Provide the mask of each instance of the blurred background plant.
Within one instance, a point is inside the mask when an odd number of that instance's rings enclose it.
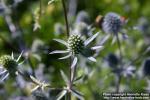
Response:
[[[119,92],[150,92],[150,85],[149,78],[150,72],[148,71],[150,67],[149,61],[150,53],[150,48],[148,48],[150,45],[150,10],[149,6],[150,2],[149,0],[100,0],[65,0],[66,5],[68,13],[69,29],[74,32],[80,33],[86,39],[90,37],[95,33],[99,31],[99,34],[91,45],[104,45],[103,50],[96,50],[96,54],[93,55],[97,60],[96,64],[85,59],[81,56],[78,60],[78,64],[76,76],[77,76],[76,86],[77,90],[81,92],[84,96],[84,100],[96,100],[102,98],[102,92],[116,92],[117,75],[121,75],[122,77],[119,83]],[[22,72],[22,76],[17,76],[15,81],[9,78],[3,82],[0,82],[0,100],[55,100],[56,96],[60,93],[62,89],[66,84],[62,76],[62,71],[69,77],[68,65],[70,60],[57,60],[64,55],[62,54],[49,55],[49,52],[56,50],[65,49],[65,47],[56,43],[53,39],[56,38],[67,40],[65,24],[63,6],[62,8],[61,0],[57,0],[48,5],[49,0],[1,0],[0,5],[0,55],[2,56],[6,54],[10,55],[13,52],[16,59],[23,50],[23,54],[20,59],[25,61],[19,68]],[[122,64],[120,64],[120,52],[118,47],[117,42],[112,42],[114,41],[113,36],[109,36],[105,32],[104,28],[101,28],[102,26],[97,27],[95,21],[98,15],[105,17],[109,12],[114,12],[120,16],[124,16],[128,21],[123,27],[121,31],[122,34],[118,34],[120,40],[122,56]],[[37,83],[43,83],[44,86],[49,87],[48,83],[51,86],[43,91],[38,87],[42,86],[42,85]],[[73,95],[72,100],[77,100]],[[57,89],[52,89],[52,87],[57,87]],[[31,81],[31,79],[35,81],[35,83]],[[28,77],[31,75],[32,77]]]

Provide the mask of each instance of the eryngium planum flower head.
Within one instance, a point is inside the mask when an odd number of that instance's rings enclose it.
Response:
[[[103,48],[103,46],[99,45],[101,46],[97,46],[91,47],[88,45],[98,36],[99,32],[97,32],[97,33],[88,38],[89,39],[84,40],[81,38],[83,37],[77,34],[73,34],[69,37],[67,42],[63,40],[59,39],[53,39],[56,41],[60,43],[65,45],[68,48],[65,50],[56,50],[49,53],[52,54],[56,54],[56,53],[60,54],[64,53],[68,55],[65,56],[58,59],[66,59],[70,57],[74,58],[73,59],[73,62],[71,68],[73,68],[76,64],[78,60],[78,55],[81,55],[85,57],[91,61],[96,62],[96,60],[93,56],[93,53],[95,50]]]
[[[122,20],[122,17],[115,13],[111,12],[109,13],[108,13],[104,16],[102,24],[102,29],[105,33],[109,33],[118,34],[116,33],[120,32],[121,29],[123,24],[124,20]]]
[[[18,72],[18,66],[19,66],[24,62],[19,63],[19,61],[21,57],[23,52],[22,52],[17,59],[15,59],[13,54],[13,52],[11,56],[7,55],[2,55],[0,58],[0,82],[4,81],[10,74],[11,79],[12,78],[15,78],[16,74],[17,76],[16,72]]]
[[[144,62],[143,67],[143,71],[144,75],[148,75],[149,77],[150,73],[150,58],[147,58]]]
[[[14,77],[16,70],[17,72],[17,68],[18,64],[14,59],[13,60],[11,56],[7,55],[4,55],[0,57],[0,65],[7,69],[11,76],[12,74]]]
[[[68,48],[72,53],[73,54],[77,54],[81,53],[81,52],[84,48],[84,42],[81,37],[81,36],[77,34],[74,34],[70,36],[68,40]]]

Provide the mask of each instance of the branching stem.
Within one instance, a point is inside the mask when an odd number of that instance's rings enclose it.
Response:
[[[120,57],[120,67],[122,67],[122,57],[123,57],[121,49],[121,44],[119,38],[118,33],[116,34],[118,49],[119,47]],[[122,77],[123,76],[119,73],[118,75],[117,73],[117,77],[116,88],[116,92],[119,92],[120,88],[121,81]]]

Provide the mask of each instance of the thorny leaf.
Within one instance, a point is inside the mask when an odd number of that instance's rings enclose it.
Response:
[[[14,59],[14,56],[13,51],[11,55],[12,59]]]
[[[74,68],[76,65],[78,60],[77,57],[75,57],[71,65],[71,68]]]
[[[65,45],[66,46],[68,46],[67,42],[63,40],[59,39],[53,39],[53,40]]]
[[[98,32],[92,36],[85,41],[84,44],[86,46],[89,44],[98,36],[99,32]]]
[[[20,59],[23,53],[23,50],[17,59],[16,61],[17,63]]]
[[[66,95],[67,91],[68,90],[64,90],[60,92],[56,98],[56,100],[60,100]]]
[[[77,82],[81,80],[82,78],[83,80],[84,75],[82,75],[80,76],[76,78],[75,78],[74,82]]]
[[[71,89],[71,93],[76,97],[81,100],[84,100],[83,94],[78,91],[74,89]]]
[[[100,45],[104,45],[105,42],[110,38],[110,34],[108,34],[100,41]]]
[[[103,49],[103,46],[95,46],[90,49],[94,50],[99,49]]]
[[[32,53],[32,56],[39,61],[41,61],[41,57],[37,54]]]
[[[48,3],[48,5],[52,4],[54,2],[59,1],[57,0],[50,0]]]
[[[33,31],[36,31],[37,29],[41,29],[41,25],[37,22],[35,22],[34,25]]]
[[[61,70],[60,73],[61,71],[61,75],[64,81],[67,83],[69,82],[68,78],[65,73]]]
[[[38,85],[32,89],[31,92],[33,92],[37,90],[40,86]]]
[[[117,40],[115,36],[114,36],[112,40],[111,45],[113,45],[116,41]]]
[[[38,84],[42,83],[34,77],[30,75],[31,80],[35,83]]]
[[[96,59],[93,57],[88,57],[89,60],[95,62],[96,62]]]
[[[5,73],[7,74],[3,76],[5,77],[2,77],[2,80],[1,78],[0,82],[3,82],[9,75],[9,73]]]
[[[56,50],[51,52],[50,53],[50,54],[61,53],[68,53],[70,51],[64,50]]]
[[[43,90],[45,89],[43,88],[50,86],[50,84],[45,83],[38,80],[32,76],[30,75],[31,80],[37,85],[34,90],[40,88]],[[37,87],[37,88],[36,89],[36,87]]]
[[[63,57],[59,58],[60,59],[66,59],[70,57],[71,57],[72,54],[70,52],[69,54]]]

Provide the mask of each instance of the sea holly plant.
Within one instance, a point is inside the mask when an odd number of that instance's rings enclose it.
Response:
[[[119,65],[119,74],[117,74],[117,78],[116,91],[117,93],[119,90],[119,85],[121,81],[121,77],[120,72],[124,72],[122,70],[123,63],[122,60],[123,57],[121,49],[121,45],[119,37],[119,32],[120,34],[121,32],[123,37],[124,36],[126,35],[122,33],[122,32],[123,27],[127,22],[128,21],[125,17],[121,16],[116,13],[112,12],[110,12],[108,13],[104,16],[99,15],[96,19],[96,25],[100,28],[107,34],[104,38],[105,43],[106,41],[111,36],[109,35],[113,35],[113,39],[112,44],[114,44],[114,43],[117,39],[117,43],[119,50],[120,55],[119,60],[120,58]],[[121,68],[121,71],[120,70]]]
[[[61,70],[61,74],[64,80],[65,80],[66,85],[65,89],[67,90],[64,90],[58,95],[57,100],[59,100],[65,96],[69,99],[66,100],[71,100],[71,94],[72,94],[79,99],[84,99],[82,93],[78,92],[79,91],[75,89],[74,84],[75,86],[74,82],[76,79],[76,68],[79,58],[79,56],[83,56],[87,58],[87,59],[91,61],[96,62],[96,60],[93,55],[95,50],[100,49],[104,48],[103,47],[102,45],[90,47],[90,43],[99,35],[99,32],[98,32],[87,39],[84,39],[82,35],[81,37],[81,33],[77,33],[73,31],[70,32],[70,27],[68,23],[67,11],[66,8],[64,0],[62,0],[62,3],[64,11],[66,26],[66,31],[68,40],[66,41],[59,39],[53,39],[56,41],[66,46],[67,48],[64,50],[56,50],[49,53],[52,54],[65,54],[67,55],[58,59],[70,59],[71,63],[69,66],[69,70],[70,74],[69,75],[69,79]]]
[[[109,12],[102,16],[98,16],[96,19],[96,24],[105,34],[103,39],[102,32],[96,32],[94,24],[90,23],[88,15],[84,12],[82,12],[78,15],[77,15],[75,23],[72,23],[74,19],[68,20],[68,14],[71,19],[69,12],[73,11],[69,9],[70,7],[65,6],[66,2],[68,4],[66,0],[62,0],[62,3],[64,14],[66,30],[65,28],[59,24],[57,28],[59,32],[55,33],[66,33],[65,40],[57,39],[52,39],[56,42],[63,44],[66,48],[62,50],[55,50],[50,52],[47,47],[47,46],[36,41],[35,46],[33,43],[32,49],[27,49],[25,45],[20,51],[24,50],[27,52],[22,52],[16,60],[14,54],[10,55],[2,55],[0,58],[0,83],[4,82],[8,76],[14,80],[17,79],[18,84],[25,84],[25,86],[20,86],[24,88],[28,85],[26,81],[27,81],[33,85],[29,85],[31,90],[32,96],[36,96],[35,100],[50,100],[48,99],[57,100],[71,100],[77,99],[81,100],[86,99],[94,100],[93,99],[97,100],[101,99],[100,94],[102,90],[97,88],[97,86],[101,88],[110,88],[106,86],[110,84],[111,92],[113,87],[115,92],[119,92],[122,90],[121,85],[128,86],[128,84],[121,84],[124,83],[129,82],[130,77],[135,75],[136,66],[135,62],[139,60],[142,56],[143,59],[149,51],[149,47],[144,53],[137,54],[137,58],[128,60],[125,56],[127,52],[121,52],[121,47],[122,45],[120,39],[119,39],[122,34],[123,38],[127,38],[124,28],[128,20],[124,17],[114,12]],[[114,84],[108,80],[105,85],[105,77],[103,77],[103,69],[98,67],[93,66],[97,60],[101,60],[101,57],[105,57],[105,53],[106,55],[108,51],[98,52],[104,48],[104,44],[112,34],[113,38],[112,44],[117,43],[119,52],[113,53],[108,55],[106,59],[111,69],[111,72],[109,71],[108,75],[114,75],[115,80],[112,80]],[[68,63],[63,62],[62,66],[67,64],[67,69],[65,72],[61,69],[60,73],[63,78],[60,80],[56,79],[56,82],[62,81],[58,84],[63,84],[62,80],[63,80],[65,84],[60,86],[60,89],[57,85],[56,88],[52,86],[53,82],[52,83],[46,82],[49,80],[54,80],[56,75],[50,73],[54,71],[58,71],[53,66],[53,62],[47,62],[47,60],[52,61],[50,60],[54,58],[47,59],[47,57],[42,58],[45,54],[48,55],[48,51],[51,54],[59,54],[63,57],[57,58],[64,61],[68,61]],[[34,27],[33,31],[40,32],[41,33],[47,31],[46,26],[43,30],[41,25],[47,25],[41,20],[41,15],[46,13],[42,13],[42,3],[41,5],[42,0],[39,0],[40,5],[40,9],[38,8],[35,12],[33,18],[34,23]],[[12,29],[12,34],[14,34],[23,26],[21,21],[21,26],[19,24],[22,18],[17,23],[14,19],[10,20],[11,16],[7,12],[5,17],[9,19],[7,23],[10,28],[10,33]],[[150,58],[148,57],[145,61],[143,65],[143,72],[145,76],[150,76],[149,66],[150,64]],[[19,62],[21,58],[26,58],[27,61],[24,63],[28,63],[30,67],[28,70],[32,72],[24,71],[20,68],[23,66],[26,66],[26,64],[22,65],[23,62]],[[52,10],[56,11],[58,9],[54,9],[54,7],[48,7],[45,12],[49,15]],[[5,15],[5,8],[1,4],[0,7],[1,13]],[[107,46],[109,50],[114,50],[115,47],[105,45],[105,49]],[[58,0],[50,0],[47,4],[51,4]],[[77,8],[72,6],[70,8],[74,8],[73,12],[77,13],[79,12],[75,10]],[[71,1],[75,2],[77,0],[70,0],[68,5],[72,5]],[[65,34],[57,34],[56,36],[60,37]],[[100,61],[100,63],[96,64],[102,66],[103,62]],[[18,79],[25,79],[24,83]],[[92,81],[88,80],[92,76],[93,76]],[[54,22],[52,19],[48,25]],[[37,33],[35,38],[39,38]],[[34,61],[33,57],[37,59],[37,61]],[[133,81],[132,85],[138,81]],[[33,39],[32,36],[28,43]],[[19,43],[21,47],[24,44]],[[49,38],[53,38],[52,34]],[[43,51],[39,53],[39,49]],[[38,76],[42,76],[39,80]],[[110,81],[110,77],[106,76]],[[23,31],[19,31],[22,33],[24,32],[24,28]],[[126,55],[130,57],[133,55]],[[104,76],[106,73],[104,69]],[[79,88],[82,90],[84,90],[80,92]],[[11,23],[15,21],[15,24]],[[122,81],[122,78],[126,80]],[[59,7],[57,8],[61,11]],[[42,18],[47,18],[46,16]],[[18,47],[13,45],[12,45],[14,47]],[[130,49],[127,47],[128,51]],[[84,93],[83,91],[88,91]],[[91,92],[89,96],[89,91]],[[26,34],[24,34],[25,36],[26,39]],[[54,15],[58,13],[56,12]],[[90,16],[91,18],[94,16]],[[123,49],[125,50],[125,46]],[[125,53],[124,55],[121,53]],[[85,58],[85,60],[81,58]],[[84,70],[82,69],[84,66]],[[104,87],[102,86],[104,83]],[[133,87],[129,85],[129,87]],[[50,92],[56,93],[54,94]],[[17,0],[13,1],[16,2]],[[45,35],[48,36],[48,34]],[[19,76],[20,74],[21,78]],[[91,96],[91,98],[88,97]]]
[[[85,57],[87,57],[87,59],[91,61],[96,62],[96,60],[93,56],[94,52],[93,54],[94,50],[98,49],[102,49],[104,47],[100,45],[100,46],[89,47],[88,45],[98,36],[99,32],[97,32],[97,33],[90,37],[84,41],[84,39],[78,34],[71,34],[68,39],[67,42],[63,40],[59,39],[53,39],[56,41],[66,46],[68,48],[65,50],[56,50],[49,53],[51,54],[55,54],[59,53],[58,54],[64,53],[66,54],[67,52],[67,55],[63,57],[59,58],[60,59],[66,59],[72,57],[70,58],[74,58],[73,59],[71,66],[72,73],[71,74],[71,81],[73,82],[74,80],[75,68],[77,64],[79,55],[81,55]],[[75,92],[72,93],[75,93],[79,99],[80,95],[81,97],[81,94],[75,90],[71,88],[70,90]],[[65,92],[62,92],[62,94],[64,93],[65,95]],[[64,74],[61,75],[64,76]],[[63,79],[66,80],[66,78]],[[67,81],[66,81],[67,83],[69,82]]]
[[[27,73],[23,73],[19,68],[23,63],[25,61],[19,62],[19,61],[21,58],[23,54],[23,52],[21,52],[21,53],[16,60],[14,57],[14,56],[13,52],[10,57],[10,55],[2,55],[0,58],[0,67],[1,65],[0,70],[0,82],[1,82],[5,81],[6,77],[7,79],[9,75],[11,77],[9,78],[15,79],[17,75],[21,75],[22,76],[29,81],[35,84],[36,85],[31,91],[33,92],[37,90],[39,88],[41,88],[44,92],[44,90],[46,87],[51,88],[50,85],[50,84],[40,81],[31,75],[30,75]]]

